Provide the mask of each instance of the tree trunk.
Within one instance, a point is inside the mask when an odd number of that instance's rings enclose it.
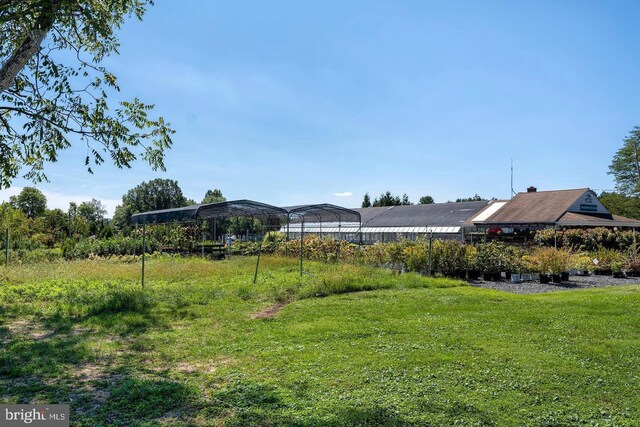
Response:
[[[0,94],[12,86],[17,75],[24,67],[27,63],[39,50],[42,42],[53,25],[55,19],[55,15],[59,7],[60,0],[50,0],[43,9],[37,19],[33,29],[28,32],[21,45],[17,48],[0,69]]]

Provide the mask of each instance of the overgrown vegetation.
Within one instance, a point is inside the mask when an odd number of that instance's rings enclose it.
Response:
[[[638,373],[640,336],[635,308],[640,302],[640,286],[532,295],[514,295],[463,286],[458,282],[353,265],[306,262],[307,273],[300,279],[296,260],[265,256],[257,286],[251,284],[255,257],[239,257],[220,262],[152,255],[147,266],[147,287],[139,287],[139,266],[135,257],[58,262],[15,267],[3,273],[0,289],[0,383],[4,403],[51,402],[71,404],[73,426],[118,425],[518,425],[636,425],[640,415]],[[277,314],[254,318],[277,302],[294,300]]]

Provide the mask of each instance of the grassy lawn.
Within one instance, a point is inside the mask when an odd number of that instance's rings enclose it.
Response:
[[[299,279],[296,261],[265,257],[257,285],[251,284],[255,258],[240,258],[216,263],[197,259],[153,258],[148,263],[147,286],[143,291],[139,284],[139,263],[95,260],[16,267],[0,276],[0,402],[5,403],[71,403],[73,425],[511,425],[515,426],[640,425],[640,285],[529,295],[516,295],[469,287],[460,282],[347,265],[306,264],[311,274]]]

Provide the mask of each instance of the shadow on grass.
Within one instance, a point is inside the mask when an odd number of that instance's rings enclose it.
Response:
[[[112,389],[124,381],[134,381],[130,372],[131,359],[135,352],[144,350],[146,343],[145,334],[149,329],[169,327],[167,320],[151,311],[150,306],[138,305],[128,305],[117,301],[96,307],[90,314],[80,317],[70,317],[58,314],[36,320],[21,318],[4,319],[4,323],[0,328],[0,403],[22,403],[41,402],[70,404],[72,415],[77,419],[94,416],[96,412],[113,394]]]
[[[93,421],[94,425],[118,425],[127,426],[132,425],[164,423],[170,425],[177,425],[199,406],[198,401],[198,395],[195,389],[178,382],[161,379],[141,379],[127,378],[117,383],[111,390],[110,396],[107,400],[99,409]]]
[[[199,412],[199,416],[218,424],[233,427],[260,425],[289,426],[405,426],[410,425],[405,419],[393,411],[386,408],[374,406],[352,407],[339,407],[327,412],[302,416],[291,415],[300,410],[299,404],[293,405],[286,403],[279,391],[273,387],[242,379],[235,382],[233,386],[215,393]],[[302,402],[314,402],[306,387],[298,385],[295,393]]]

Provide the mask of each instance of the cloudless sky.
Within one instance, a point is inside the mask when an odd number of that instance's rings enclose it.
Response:
[[[351,207],[359,206],[366,191],[373,197],[387,190],[399,195],[406,192],[414,203],[425,194],[440,202],[479,194],[485,197],[510,197],[510,161],[513,157],[515,191],[523,191],[531,184],[542,190],[588,187],[600,191],[615,187],[607,168],[627,133],[640,122],[640,28],[637,24],[640,1],[453,1],[449,2],[360,0],[311,2],[289,1],[157,1],[141,22],[129,19],[120,32],[120,55],[108,59],[107,67],[118,76],[123,99],[139,98],[156,106],[154,114],[162,115],[176,130],[173,147],[166,155],[167,172],[154,172],[141,161],[128,171],[104,164],[89,175],[83,164],[87,146],[77,145],[63,152],[58,162],[47,166],[50,183],[36,185],[49,197],[49,207],[67,207],[70,200],[102,199],[111,213],[123,194],[138,183],[158,177],[176,179],[186,195],[199,203],[207,189],[220,188],[228,199],[248,198],[278,205],[329,202]],[[11,189],[0,191],[4,199],[30,183],[18,178]]]

